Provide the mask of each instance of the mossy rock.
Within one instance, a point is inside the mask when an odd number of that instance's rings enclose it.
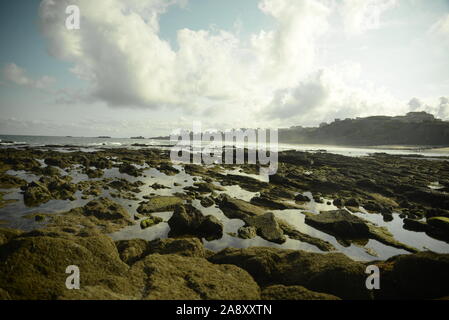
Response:
[[[174,210],[175,207],[183,203],[183,201],[181,198],[174,196],[154,196],[147,201],[141,202],[138,208],[137,207],[137,212],[146,214],[156,212],[161,212]]]
[[[322,293],[312,291],[307,289],[302,286],[290,286],[278,285],[274,285],[266,288],[262,291],[261,296],[262,300],[341,300],[341,299],[333,295]]]
[[[20,187],[27,184],[28,183],[24,180],[18,177],[6,174],[1,174],[0,177],[0,188],[4,189],[15,188]]]
[[[60,297],[69,298],[76,290],[69,292],[64,284],[67,278],[66,269],[68,265],[78,265],[81,275],[81,288],[88,286],[100,286],[105,290],[118,294],[137,296],[139,289],[131,285],[131,281],[125,279],[128,268],[120,259],[116,248],[112,240],[105,236],[77,237],[59,232],[51,233],[31,232],[14,237],[0,247],[0,259],[4,262],[0,266],[0,287],[6,291],[12,299],[47,299],[52,300]],[[102,297],[93,295],[92,299]]]
[[[140,224],[141,228],[144,229],[145,229],[158,224],[162,222],[163,220],[162,218],[154,216],[147,218],[141,221]]]
[[[206,197],[202,199],[201,200],[200,202],[203,207],[207,208],[212,206],[216,204],[215,203],[214,200],[210,197]]]
[[[433,217],[428,219],[427,218],[427,223],[430,225],[449,233],[449,218],[447,217]]]
[[[41,222],[45,220],[49,215],[47,214],[35,213],[37,214],[29,214],[24,216],[24,218],[28,219],[32,219],[36,221],[37,222]]]
[[[360,262],[354,261],[341,253],[330,253],[324,254],[308,252],[300,250],[291,250],[262,247],[253,247],[244,249],[227,248],[208,258],[212,263],[221,264],[233,264],[249,272],[261,286],[280,284],[287,286],[297,285],[306,287],[310,290],[331,294],[344,299],[370,299],[373,294],[365,286],[366,276],[365,272],[366,266]]]
[[[142,279],[146,289],[142,298],[152,300],[196,300],[200,299],[209,300],[255,300],[260,299],[260,290],[257,284],[247,272],[233,265],[216,265],[209,262],[205,258],[188,257],[172,254],[163,255],[157,254],[152,254],[147,256],[133,265],[131,271],[133,277]]]
[[[147,256],[147,255],[156,253],[161,254],[175,254],[190,257],[198,257],[203,258],[206,256],[205,249],[201,241],[197,238],[179,238],[175,239],[171,238],[165,239],[158,239],[151,241],[147,241],[142,239],[122,240],[115,242],[121,259],[127,264],[131,265]]]

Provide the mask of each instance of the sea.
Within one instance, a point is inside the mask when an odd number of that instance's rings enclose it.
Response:
[[[158,139],[145,138],[141,139],[131,138],[97,137],[48,136],[8,135],[0,135],[0,148],[15,147],[47,147],[76,148],[82,151],[94,151],[101,148],[146,148],[150,147],[167,149],[187,143],[184,141],[182,142]],[[375,153],[385,153],[395,155],[415,155],[421,157],[431,158],[436,157],[449,157],[449,148],[435,148],[427,146],[400,146],[388,147],[384,146],[380,147],[374,146],[365,147],[355,146],[336,146],[330,145],[278,143],[275,148],[268,145],[264,147],[275,152],[275,150],[281,151],[292,150],[312,152],[324,152],[348,156],[366,156]],[[213,148],[219,148],[223,146],[223,143],[210,142],[206,143],[193,141],[192,145]],[[238,147],[257,148],[255,144],[245,144],[233,143]]]

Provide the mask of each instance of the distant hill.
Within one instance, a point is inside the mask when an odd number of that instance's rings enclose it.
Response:
[[[285,129],[279,129],[279,142],[284,143],[298,143],[317,144],[370,146],[379,145],[426,145],[445,146],[449,145],[449,123],[436,118],[432,115],[425,112],[411,112],[403,116],[390,117],[386,116],[375,116],[363,118],[349,119],[341,120],[337,119],[333,122],[329,124],[324,123],[317,127],[311,128],[297,127],[293,127]]]

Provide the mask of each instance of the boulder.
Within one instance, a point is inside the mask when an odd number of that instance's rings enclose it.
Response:
[[[149,242],[145,240],[141,239],[132,239],[130,240],[124,240],[116,241],[115,244],[119,253],[121,260],[127,264],[130,265],[141,259],[149,253]]]
[[[403,219],[403,224],[404,222],[403,228],[408,230],[420,232],[425,232],[428,228],[428,226],[426,222],[413,219],[412,219],[407,218]]]
[[[232,198],[224,194],[220,196],[217,200],[220,208],[227,217],[231,219],[243,219],[249,216],[253,216],[260,215],[266,212],[265,210],[248,202],[238,199]]]
[[[140,222],[140,225],[142,229],[145,229],[158,224],[164,221],[163,220],[163,219],[159,217],[155,216],[151,216],[151,217],[145,219]]]
[[[18,177],[6,174],[1,174],[0,177],[0,188],[2,189],[17,188],[26,185],[27,183],[26,181]]]
[[[302,286],[290,286],[278,285],[274,285],[266,288],[262,290],[261,295],[262,300],[341,300],[341,299],[333,295],[322,293],[312,291],[307,289]]]
[[[172,216],[168,222],[170,229],[169,237],[184,235],[193,235],[210,239],[218,239],[222,237],[223,229],[222,223],[216,218],[212,216],[204,216],[201,211],[190,205],[181,205],[176,207]]]
[[[134,177],[138,177],[142,175],[142,170],[141,170],[137,168],[132,164],[126,163],[119,165],[119,171],[120,173],[124,173]]]
[[[197,238],[179,238],[175,239],[170,238],[166,239],[159,239],[152,241],[148,243],[149,253],[168,254],[175,254],[183,256],[192,257],[197,257],[204,258],[206,254],[204,247],[201,241]]]
[[[278,222],[285,235],[289,236],[289,238],[301,241],[302,242],[308,243],[313,245],[323,251],[331,251],[335,250],[335,247],[330,243],[326,241],[309,235],[301,232],[297,230],[286,222],[284,220],[278,219]]]
[[[131,272],[134,277],[142,279],[145,288],[142,299],[157,300],[195,300],[199,299],[216,300],[251,300],[260,299],[260,290],[257,284],[247,272],[233,265],[215,265],[202,258],[181,256],[172,254],[163,255],[157,254],[151,254],[133,265]]]
[[[147,241],[142,239],[122,240],[115,242],[121,259],[129,265],[131,265],[147,256],[147,255],[156,253],[161,254],[174,254],[191,257],[199,257],[204,258],[206,254],[202,242],[196,238],[182,238],[176,239],[168,238],[166,239],[158,239],[151,241]]]
[[[381,275],[381,290],[376,290],[376,298],[383,299],[437,299],[448,295],[449,289],[449,254],[441,254],[426,251],[408,255],[401,255],[393,257],[384,262],[377,263],[380,269]]]
[[[32,181],[34,182],[29,183],[25,188],[24,186],[24,194],[23,192],[24,199],[24,203],[28,206],[37,206],[43,203],[45,203],[51,200],[52,196],[46,186],[38,182]]]
[[[104,197],[91,201],[83,207],[83,211],[84,215],[89,216],[93,216],[100,220],[123,220],[131,222],[130,216],[126,210],[119,204],[113,201],[108,198],[102,198]]]
[[[427,223],[432,226],[445,232],[445,233],[449,233],[449,218],[447,217],[433,217],[428,219],[427,218]]]
[[[214,200],[210,197],[206,197],[202,199],[201,200],[200,202],[203,207],[207,208],[212,206],[216,204],[215,203]]]
[[[295,201],[302,202],[308,202],[311,200],[308,197],[302,194],[299,194],[295,196]]]
[[[233,264],[249,272],[258,283],[262,286],[274,284],[281,284],[286,286],[299,285],[314,291],[331,294],[344,299],[367,299],[371,298],[371,292],[366,289],[365,282],[366,278],[365,267],[362,263],[354,261],[340,253],[332,253],[324,254],[301,251],[259,247],[253,247],[244,249],[226,248],[207,259],[212,262],[218,264]]]
[[[301,207],[295,205],[287,202],[284,200],[273,199],[273,198],[266,196],[262,196],[258,197],[253,197],[250,202],[255,205],[275,210],[294,209],[300,209]]]
[[[84,288],[90,286],[99,286],[100,290],[122,295],[139,297],[140,288],[132,285],[132,280],[125,278],[129,267],[120,260],[116,247],[110,238],[100,235],[95,236],[77,237],[62,233],[27,233],[14,238],[0,247],[0,258],[2,262],[0,266],[0,287],[7,292],[12,299],[38,299],[51,300],[60,298],[71,299],[77,290],[68,291],[65,285],[67,276],[66,269],[69,265],[78,266],[81,272],[81,284]],[[94,291],[88,297],[92,299],[100,298],[104,295],[97,295]]]
[[[181,198],[174,196],[155,196],[146,201],[141,202],[137,210],[138,213],[147,214],[157,212],[172,211],[178,205],[182,204],[183,200]]]
[[[335,210],[333,211],[324,211],[317,215],[310,216],[306,216],[305,223],[317,229],[322,230],[342,238],[345,239],[354,239],[367,237],[369,233],[369,229],[364,220],[361,219],[345,210]]]
[[[243,239],[251,239],[257,236],[257,231],[255,227],[248,226],[248,227],[243,226],[238,229],[238,236]]]
[[[255,228],[258,235],[264,239],[271,242],[280,243],[285,243],[286,239],[281,228],[278,223],[273,213],[269,212],[261,215],[253,216],[248,216],[244,218],[246,224]]]
[[[187,190],[202,193],[211,193],[215,191],[225,191],[225,189],[223,187],[216,185],[212,183],[204,182],[197,182],[192,186],[186,187],[183,189]]]

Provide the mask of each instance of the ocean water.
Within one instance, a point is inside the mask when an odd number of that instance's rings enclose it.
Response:
[[[85,137],[36,136],[14,135],[0,135],[0,148],[30,146],[34,147],[57,146],[69,146],[79,148],[95,150],[97,148],[134,148],[151,147],[170,148],[177,145],[181,146],[184,142],[173,142],[169,140],[145,139],[117,138]],[[449,151],[438,149],[424,148],[421,146],[408,146],[407,148],[367,147],[357,147],[337,146],[309,144],[291,144],[279,143],[276,147],[268,145],[263,145],[267,149],[282,151],[289,150],[293,150],[315,152],[325,152],[349,156],[365,156],[374,153],[385,153],[395,155],[413,155],[424,156],[429,158],[436,157],[449,157]],[[223,143],[193,141],[194,147],[207,147],[213,150],[222,148]],[[237,147],[257,148],[256,144],[248,144],[236,143]],[[230,145],[235,144],[227,141],[224,145]]]

